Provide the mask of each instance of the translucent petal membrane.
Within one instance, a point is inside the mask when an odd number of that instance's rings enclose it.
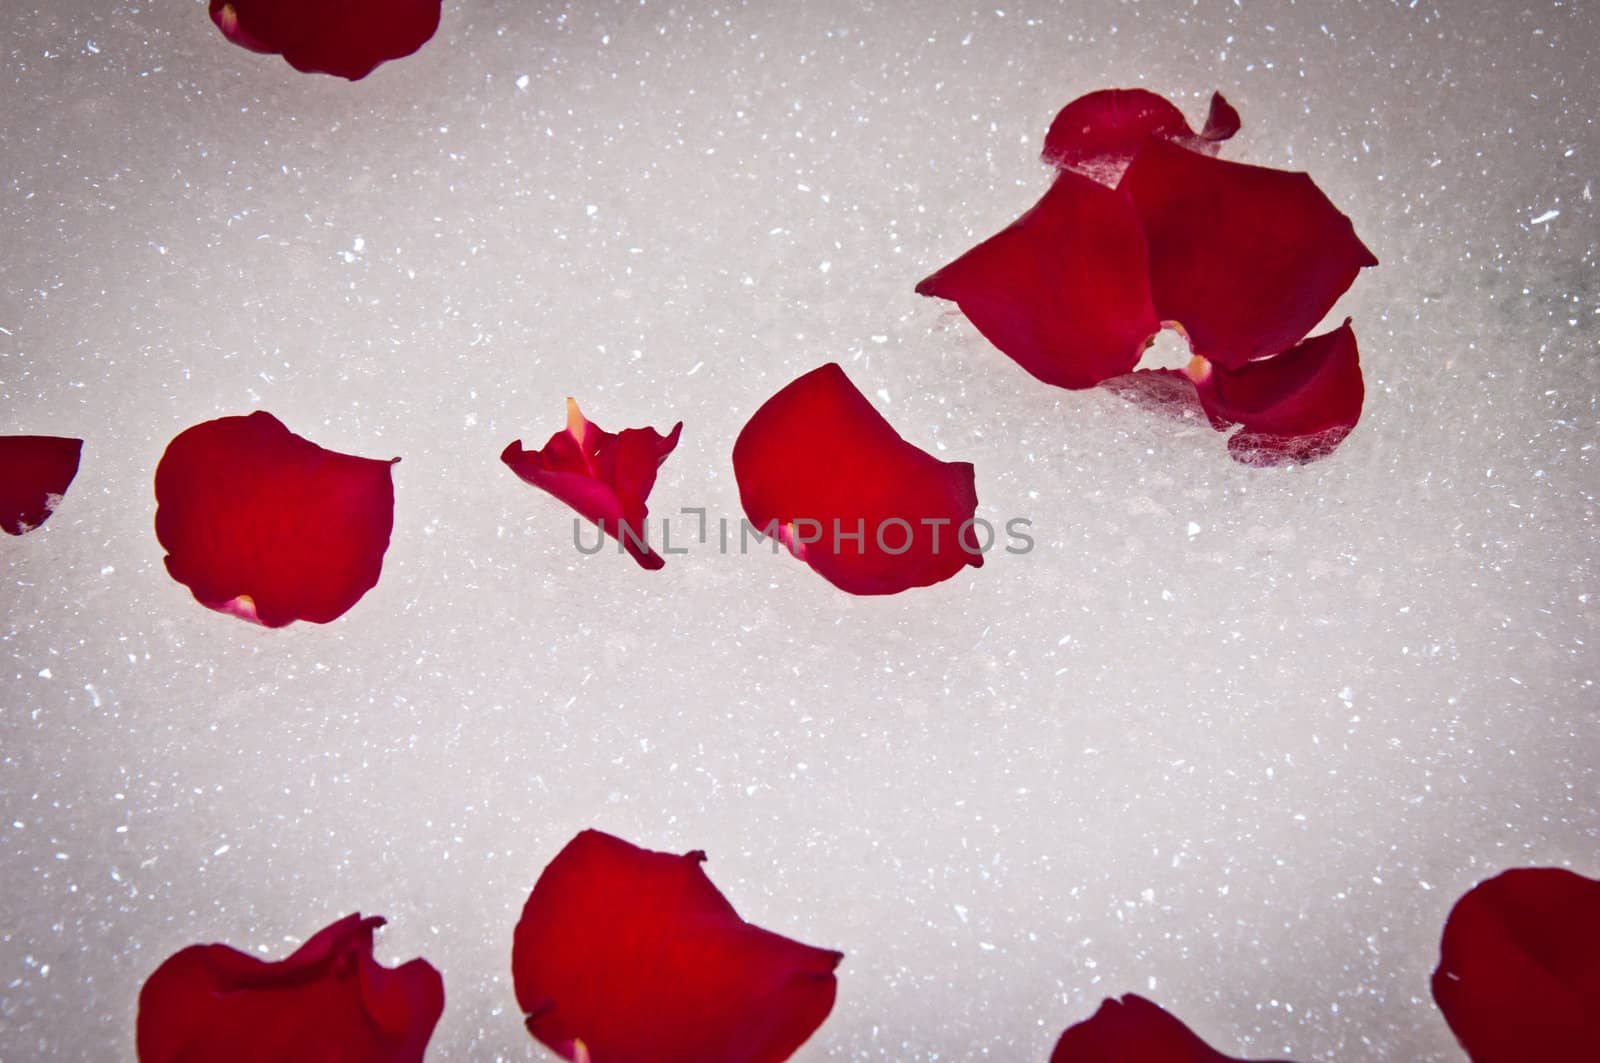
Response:
[[[1203,131],[1195,134],[1177,107],[1161,96],[1144,89],[1110,89],[1093,92],[1075,99],[1060,111],[1049,128],[1042,154],[1044,161],[1060,169],[1072,171],[1114,188],[1147,137],[1156,136],[1195,151],[1216,154],[1222,142],[1232,137],[1240,127],[1239,115],[1220,93],[1213,94]]]

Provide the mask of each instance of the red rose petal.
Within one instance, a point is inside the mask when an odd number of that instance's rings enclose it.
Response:
[[[1217,428],[1239,423],[1243,428],[1228,440],[1230,452],[1242,462],[1265,465],[1290,460],[1304,460],[1331,452],[1356,424],[1362,412],[1364,388],[1355,336],[1347,319],[1338,330],[1308,339],[1285,353],[1231,370],[1196,359],[1189,371],[1202,405]]]
[[[1119,186],[1134,201],[1147,239],[1152,293],[1157,315],[1185,330],[1195,354],[1229,370],[1288,350],[1302,339],[1350,285],[1360,269],[1378,262],[1357,237],[1349,219],[1337,210],[1306,175],[1218,160],[1151,137],[1133,160]]]
[[[647,543],[647,501],[659,468],[679,442],[682,421],[665,436],[650,428],[630,428],[614,434],[603,430],[584,418],[574,398],[567,398],[567,428],[553,435],[542,450],[526,451],[518,439],[505,447],[500,459],[524,481],[557,497],[619,542],[642,567],[657,571],[665,562]]]
[[[230,41],[252,51],[282,55],[293,67],[304,72],[323,72],[359,81],[382,62],[414,53],[435,34],[440,20],[441,0],[210,0],[210,18]]]
[[[1108,89],[1090,93],[1067,104],[1056,116],[1047,134],[1042,155],[1044,161],[1060,169],[1072,171],[1114,188],[1148,136],[1160,137],[1196,151],[1215,154],[1221,143],[1239,130],[1239,115],[1218,92],[1213,94],[1204,130],[1196,135],[1176,106],[1157,94],[1141,89]]]
[[[81,439],[46,436],[15,435],[0,437],[0,529],[13,536],[19,536],[41,525],[52,513],[72,482],[78,470],[82,445]]]
[[[843,954],[802,944],[746,923],[702,872],[703,852],[677,855],[646,850],[592,829],[576,836],[543,872],[528,899],[515,932],[512,966],[516,995],[531,1034],[565,1059],[608,1063],[776,1063],[789,1057],[829,1015],[837,988],[833,972]]]
[[[270,963],[221,944],[191,946],[170,957],[149,977],[140,993],[136,1037],[140,1063],[188,1063],[200,1060],[228,1060],[237,1063],[280,1063],[285,1060],[338,1060],[350,1063],[420,1063],[444,1005],[443,982],[437,970],[420,958],[392,969],[380,965],[373,957],[373,933],[385,920],[353,914],[319,931],[287,959]]]
[[[383,461],[331,452],[291,432],[271,414],[260,411],[246,416],[226,417],[191,427],[171,441],[155,473],[156,535],[167,552],[166,567],[203,605],[275,628],[299,619],[326,624],[343,614],[377,583],[392,529],[394,499],[391,466],[399,458]]]
[[[1059,1039],[1049,1063],[1242,1063],[1211,1048],[1183,1023],[1153,1003],[1137,995],[1129,994],[1119,999],[1106,999],[1091,1018],[1068,1028]]]
[[[1444,927],[1439,965],[1432,977],[1432,994],[1461,1045],[1476,1063],[1600,1060],[1600,881],[1556,868],[1511,869],[1474,887],[1456,903]]]
[[[793,554],[841,589],[860,595],[893,593],[946,580],[968,565],[981,567],[983,549],[974,520],[977,502],[972,464],[943,462],[905,441],[855,387],[839,365],[832,362],[796,379],[767,401],[750,419],[735,442],[733,462],[744,511],[758,530],[777,525],[778,536]]]
[[[1160,325],[1151,298],[1145,242],[1136,211],[1123,195],[1072,172],[1063,172],[1041,200],[1016,222],[919,283],[917,293],[952,300],[989,341],[1039,379],[1065,388],[1086,388],[1132,370]]]

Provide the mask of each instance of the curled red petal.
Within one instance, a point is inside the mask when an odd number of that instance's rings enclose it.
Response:
[[[47,436],[14,435],[0,437],[0,529],[13,536],[19,536],[41,525],[56,508],[78,472],[82,443],[81,439]]]
[[[567,427],[553,435],[542,450],[526,451],[517,439],[502,451],[501,460],[524,481],[557,497],[619,542],[644,569],[658,570],[665,561],[648,545],[647,501],[659,468],[680,441],[682,421],[665,436],[650,428],[630,428],[611,434],[584,418],[574,398],[567,398]]]
[[[1197,359],[1190,371],[1201,403],[1215,426],[1241,425],[1241,430],[1228,440],[1231,454],[1250,464],[1270,464],[1290,460],[1302,461],[1331,452],[1356,424],[1363,410],[1364,386],[1355,337],[1348,318],[1339,329],[1306,340],[1282,354],[1229,370]]]
[[[1118,187],[1132,197],[1146,235],[1154,309],[1162,321],[1175,322],[1184,330],[1195,353],[1229,370],[1286,351],[1305,337],[1353,281],[1360,269],[1378,262],[1356,235],[1349,219],[1337,210],[1307,175],[1217,160],[1150,137],[1132,162]]]
[[[599,1063],[776,1063],[789,1057],[828,1016],[837,990],[834,971],[843,954],[808,946],[744,922],[699,867],[706,854],[697,851],[681,856],[642,849],[592,829],[576,836],[541,874],[526,903],[514,937],[512,968],[516,995],[531,1035],[564,1058]]]
[[[1182,1022],[1155,1004],[1137,995],[1129,994],[1119,999],[1106,999],[1092,1017],[1069,1028],[1063,1033],[1052,1053],[1049,1063],[1244,1063],[1211,1048]]]
[[[1214,155],[1217,145],[1235,135],[1241,127],[1241,120],[1237,111],[1219,92],[1215,92],[1211,98],[1205,123],[1199,137],[1213,145],[1210,150]]]
[[[1440,962],[1432,977],[1432,994],[1461,1045],[1476,1063],[1600,1060],[1600,881],[1557,868],[1519,868],[1480,883],[1456,902],[1443,931]]]
[[[1071,172],[1062,172],[1040,201],[1016,222],[919,283],[917,293],[954,301],[989,341],[1039,379],[1065,388],[1086,388],[1132,370],[1160,324],[1151,298],[1145,242],[1136,212],[1124,195]]]
[[[329,451],[293,433],[269,413],[220,418],[188,428],[169,444],[155,473],[156,535],[165,549],[168,572],[206,606],[275,628],[299,620],[326,624],[343,614],[377,583],[392,530],[394,499],[391,465],[400,459],[376,460]]]
[[[1046,136],[1042,156],[1046,163],[1081,175],[1114,188],[1148,136],[1158,137],[1211,155],[1240,128],[1238,112],[1218,93],[1213,94],[1203,132],[1196,134],[1175,105],[1159,95],[1144,89],[1104,89],[1084,95],[1067,104],[1055,117]]]
[[[282,55],[293,67],[304,72],[323,72],[359,81],[382,62],[413,54],[436,33],[440,18],[442,0],[210,0],[209,11],[214,23],[230,41],[252,51]]]
[[[840,366],[831,362],[796,379],[770,398],[750,419],[735,442],[733,462],[744,511],[755,528],[774,531],[794,555],[841,589],[857,595],[889,594],[946,580],[967,566],[980,567],[987,547],[975,516],[977,502],[972,464],[943,462],[905,441],[850,381]]]
[[[194,945],[169,957],[146,981],[140,993],[136,1031],[137,1052],[140,1063],[186,1063],[197,1060],[229,1060],[238,1063],[279,1063],[284,1060],[341,1060],[356,1063],[420,1063],[444,1005],[443,982],[437,970],[420,958],[394,968],[385,968],[373,957],[373,933],[385,920],[353,914],[319,931],[287,959],[270,963],[221,944]]]

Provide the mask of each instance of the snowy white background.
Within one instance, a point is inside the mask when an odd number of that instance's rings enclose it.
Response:
[[[801,1059],[1043,1059],[1058,1032],[1112,993],[1146,993],[1228,1053],[1321,1060],[1461,1059],[1426,985],[1448,906],[1475,881],[1518,863],[1600,872],[1600,701],[1595,684],[1596,179],[1600,20],[1581,4],[1011,3],[448,3],[437,38],[354,85],[228,46],[198,3],[6,0],[0,119],[0,430],[84,436],[83,470],[44,529],[0,545],[0,1057],[131,1059],[136,991],[162,958],[193,941],[223,941],[273,956],[350,910],[389,916],[378,952],[389,963],[423,953],[444,972],[449,999],[431,1059],[542,1059],[520,1024],[508,974],[512,927],[535,876],[575,831],[593,824],[655,849],[708,849],[710,875],[751,921],[846,953],[837,1007]],[[1071,393],[1038,385],[913,283],[1028,207],[1048,183],[1036,153],[1055,110],[1082,92],[1120,84],[1168,93],[1196,122],[1220,88],[1245,119],[1228,157],[1311,172],[1380,258],[1330,316],[1354,315],[1369,388],[1365,419],[1331,460],[1272,472],[1236,466],[1210,429],[1161,420],[1105,392]],[[728,452],[743,420],[782,383],[836,359],[910,440],[976,468],[982,516],[1032,518],[1039,546],[922,592],[852,600],[791,559],[696,549],[654,575],[613,554],[577,556],[568,512],[499,465],[507,441],[544,442],[572,393],[603,427],[687,424],[650,503],[739,517]],[[152,472],[168,439],[195,422],[259,407],[325,447],[376,457],[398,456],[396,528],[380,584],[336,624],[268,631],[204,609],[166,575],[153,531]]]

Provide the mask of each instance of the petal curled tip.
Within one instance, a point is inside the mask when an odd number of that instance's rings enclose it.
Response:
[[[1119,999],[1106,998],[1092,1017],[1066,1029],[1050,1056],[1050,1063],[1247,1063],[1217,1052],[1178,1019],[1144,997],[1128,994]]]
[[[520,479],[555,496],[614,539],[643,568],[654,571],[664,567],[664,559],[649,546],[647,501],[660,466],[677,446],[683,425],[680,420],[665,436],[651,428],[629,428],[616,433],[607,432],[585,418],[574,398],[567,398],[567,423],[539,450],[525,450],[518,439],[502,450],[501,459]]]
[[[1152,300],[1144,235],[1132,203],[1119,192],[1070,171],[1063,172],[1036,205],[1005,230],[973,248],[917,285],[917,293],[953,301],[986,339],[1039,380],[1065,388],[1086,388],[1133,370],[1147,343],[1161,326]]]
[[[610,835],[589,829],[576,836],[546,868],[530,893],[515,932],[511,967],[517,998],[531,1035],[567,1060],[650,1060],[654,1063],[774,1063],[789,1058],[828,1016],[836,993],[835,969],[843,954],[805,945],[745,922],[705,875],[701,850],[681,855],[642,849]]]
[[[0,435],[0,529],[13,536],[20,536],[42,525],[59,505],[78,472],[83,440],[74,438],[30,435]]]
[[[1089,93],[1068,103],[1054,119],[1047,134],[1042,153],[1044,161],[1060,170],[1074,172],[1113,188],[1147,138],[1156,137],[1194,151],[1215,154],[1221,143],[1236,133],[1241,123],[1237,111],[1218,93],[1213,94],[1203,132],[1196,134],[1175,105],[1157,94],[1143,89],[1108,89]]]
[[[394,494],[391,468],[398,459],[372,459],[330,451],[294,434],[268,412],[222,418],[191,427],[171,441],[158,466],[155,479],[157,537],[167,552],[165,562],[172,577],[187,586],[202,605],[271,627],[280,627],[297,620],[328,624],[346,612],[378,582],[393,526]]]
[[[993,541],[978,532],[974,473],[971,464],[943,462],[904,440],[852,383],[839,364],[829,363],[792,381],[762,405],[742,429],[733,449],[733,465],[744,511],[755,529],[789,546],[793,554],[838,588],[857,595],[890,594],[947,580],[967,566],[979,567]]]
[[[1442,935],[1440,962],[1432,977],[1432,994],[1461,1046],[1476,1063],[1518,1063],[1529,1060],[1600,1060],[1600,881],[1558,868],[1517,868],[1473,886],[1452,908]]]
[[[421,1063],[444,1004],[443,982],[437,970],[420,958],[390,969],[374,959],[374,931],[386,923],[381,917],[361,917],[357,912],[321,929],[286,959],[268,962],[222,944],[193,945],[169,957],[146,981],[139,994],[136,1040],[139,1063],[181,1063],[186,1060],[225,1059],[257,1063],[286,1059],[345,1059],[382,1060],[388,1063]]]
[[[1210,142],[1220,142],[1229,139],[1237,133],[1241,126],[1241,120],[1237,111],[1223,96],[1220,92],[1215,92],[1211,99],[1207,117],[1200,137]]]
[[[1349,286],[1360,270],[1378,261],[1355,234],[1351,220],[1333,206],[1307,175],[1218,160],[1151,137],[1145,142],[1125,173],[1118,188],[1130,196],[1147,240],[1151,291],[1156,313],[1162,320],[1180,322],[1195,353],[1228,370],[1281,353],[1299,343]]]
[[[381,63],[413,54],[435,34],[440,20],[441,0],[210,0],[209,15],[227,40],[254,52],[282,55],[296,70],[332,74],[354,81],[365,77]]]

